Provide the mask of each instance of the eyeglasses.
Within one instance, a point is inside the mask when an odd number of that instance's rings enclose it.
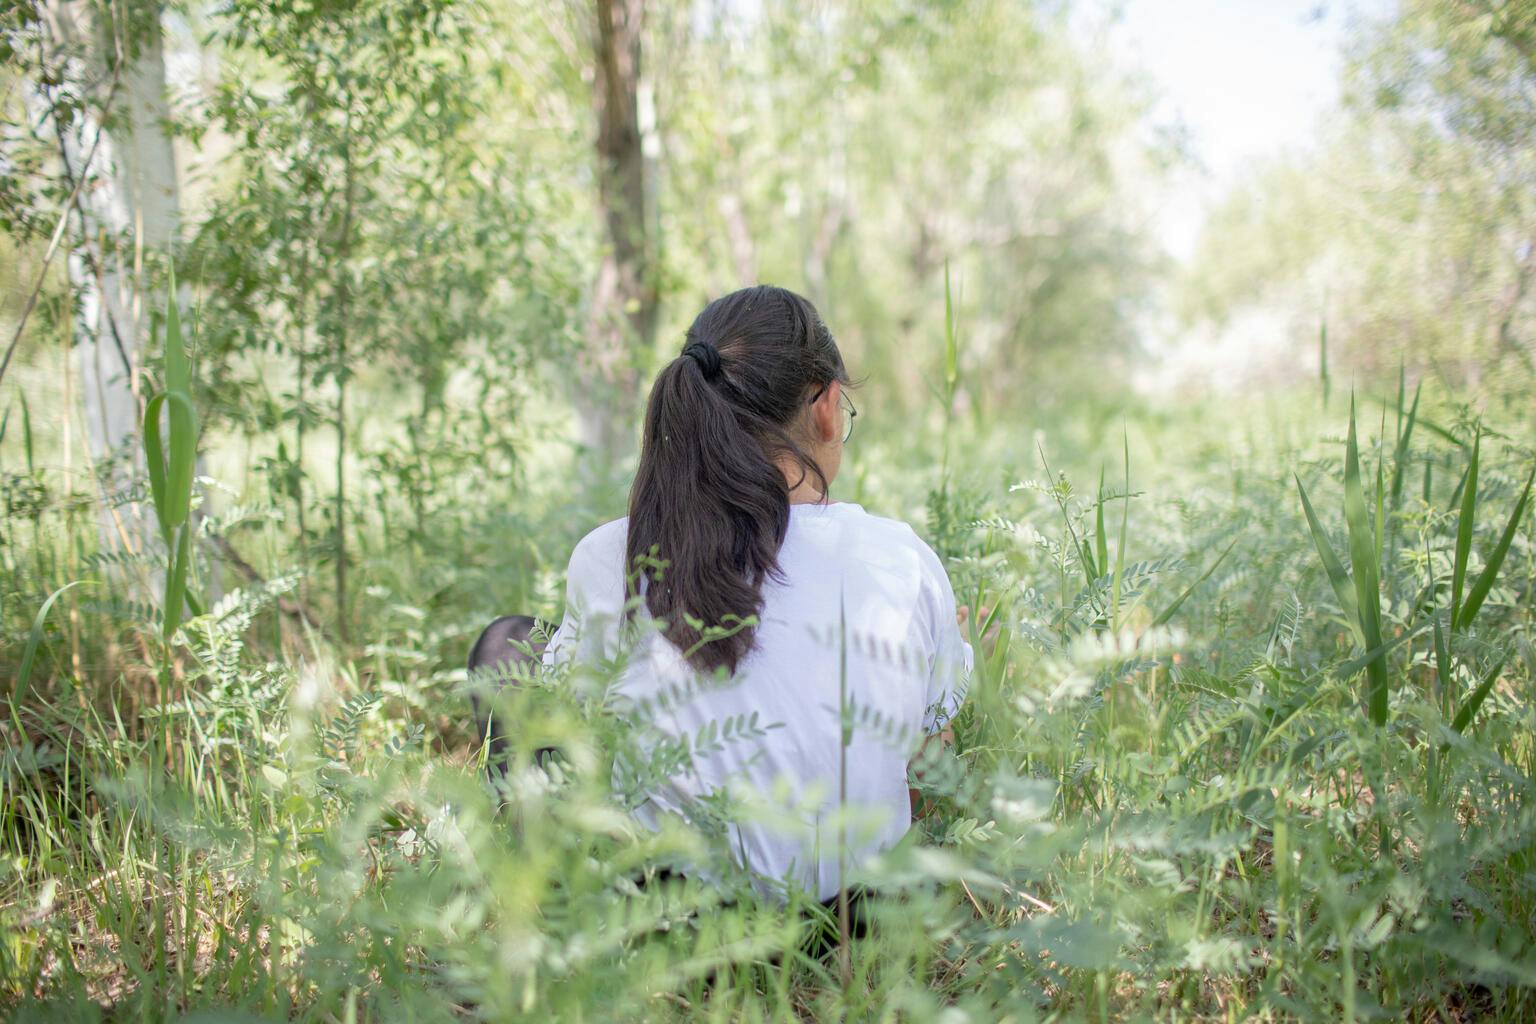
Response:
[[[853,429],[853,422],[858,413],[846,390],[840,390],[839,401],[839,407],[843,415],[844,428],[842,440],[845,445],[850,440]],[[811,397],[808,404],[813,404],[830,388],[830,383],[818,389]]]

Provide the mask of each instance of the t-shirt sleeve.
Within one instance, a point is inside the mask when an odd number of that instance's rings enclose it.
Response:
[[[927,577],[924,581],[925,601],[929,611],[933,655],[929,670],[923,724],[926,733],[940,732],[958,711],[967,694],[974,661],[971,645],[965,640],[957,620],[957,604],[951,583],[937,555],[923,544],[924,562]]]
[[[618,586],[609,579],[613,574],[605,564],[606,545],[592,534],[573,549],[566,573],[565,609],[560,625],[552,635],[543,653],[543,664],[552,666],[576,660],[596,661],[606,657],[609,637],[615,632],[621,605],[606,590]]]
[[[581,631],[581,614],[578,605],[571,600],[571,587],[568,582],[566,604],[560,625],[550,637],[542,655],[543,665],[550,666],[564,664],[574,659],[577,645],[576,640]]]

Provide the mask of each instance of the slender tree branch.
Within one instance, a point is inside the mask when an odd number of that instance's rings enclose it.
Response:
[[[47,273],[67,227],[70,210],[78,207],[79,196],[87,176],[88,170],[98,150],[104,134],[105,119],[115,99],[120,79],[115,71],[106,100],[102,106],[94,140],[82,166],[80,175],[76,178],[65,160],[65,173],[68,178],[73,178],[73,187],[61,213],[33,285],[0,365],[0,382],[2,382],[46,280]],[[57,104],[49,109],[54,120],[56,134],[58,130]],[[62,135],[59,142],[62,148]],[[118,348],[122,347],[119,339]]]

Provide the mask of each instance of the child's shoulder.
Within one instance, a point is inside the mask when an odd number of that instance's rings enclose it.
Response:
[[[575,550],[579,552],[594,554],[608,553],[616,550],[621,556],[627,542],[627,531],[628,517],[624,516],[602,524],[589,531],[578,543]]]
[[[942,579],[946,576],[941,559],[909,523],[903,520],[870,513],[861,506],[855,505],[849,511],[858,518],[861,532],[877,545],[893,550],[907,552],[906,557],[914,557],[922,567],[925,575]]]
[[[624,562],[627,543],[627,516],[597,526],[587,533],[576,545],[572,552],[570,562],[569,575],[591,580],[621,575]]]

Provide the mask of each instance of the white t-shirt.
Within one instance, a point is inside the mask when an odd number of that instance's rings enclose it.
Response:
[[[645,630],[613,690],[645,712],[658,735],[689,740],[692,765],[644,792],[648,799],[634,813],[641,824],[655,829],[667,813],[689,817],[694,801],[719,789],[746,803],[750,812],[728,828],[733,853],[771,895],[780,879],[829,899],[839,889],[839,773],[842,720],[849,721],[844,822],[849,870],[901,839],[911,825],[906,766],[924,735],[937,731],[963,700],[972,663],[972,651],[959,632],[953,591],[939,558],[906,524],[869,514],[856,503],[792,504],[789,528],[778,558],[784,579],[766,581],[755,647],[723,684],[696,674],[673,645],[654,630]],[[569,562],[565,616],[544,654],[545,662],[614,658],[620,644],[627,518],[597,527],[578,544]],[[848,716],[840,716],[840,663],[847,654],[843,685]]]

